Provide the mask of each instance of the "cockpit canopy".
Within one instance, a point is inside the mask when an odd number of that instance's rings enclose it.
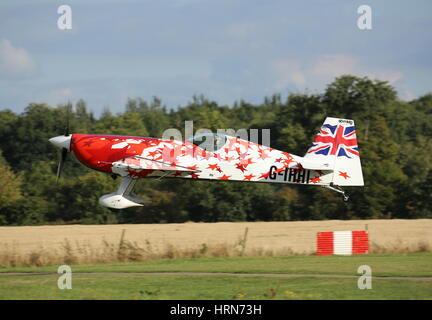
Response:
[[[221,134],[208,132],[210,133],[205,133],[196,135],[191,138],[187,139],[187,141],[192,143],[207,151],[213,152],[217,151],[223,147],[226,143],[228,138],[228,136]]]

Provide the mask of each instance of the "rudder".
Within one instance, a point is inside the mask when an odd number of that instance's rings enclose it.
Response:
[[[309,161],[319,161],[325,160],[333,165],[333,171],[332,184],[339,186],[363,186],[364,184],[360,157],[354,121],[350,119],[346,119],[327,117],[324,122],[319,131],[314,138],[312,145],[308,150],[304,158]]]

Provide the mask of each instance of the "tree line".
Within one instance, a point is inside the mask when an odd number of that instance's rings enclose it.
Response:
[[[168,110],[157,97],[148,102],[140,98],[129,98],[122,113],[114,114],[106,109],[98,119],[93,115],[85,101],[53,107],[43,103],[30,103],[22,114],[17,114],[7,109],[0,112],[0,225],[58,224],[63,223],[162,223],[192,221],[214,222],[219,221],[258,221],[383,218],[432,218],[432,93],[408,102],[400,100],[395,89],[386,82],[346,75],[335,79],[321,94],[300,93],[290,94],[283,100],[279,94],[264,98],[262,104],[254,104],[241,100],[231,106],[221,105],[202,96],[194,96],[187,105]],[[99,206],[98,199],[101,195],[113,192],[118,187],[119,179],[113,181],[109,175],[90,170],[73,159],[68,159],[58,185],[55,181],[59,150],[49,143],[47,139],[62,134],[68,117],[72,132],[160,137],[166,128],[184,129],[184,121],[193,120],[195,129],[207,128],[215,131],[219,128],[271,129],[271,147],[303,156],[326,116],[355,119],[365,183],[364,187],[346,188],[351,197],[350,202],[344,202],[338,194],[324,188],[305,186],[253,183],[196,181],[173,179],[140,179],[135,188],[135,194],[152,202],[141,207],[115,211]]]

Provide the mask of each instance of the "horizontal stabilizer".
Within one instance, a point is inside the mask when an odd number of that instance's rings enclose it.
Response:
[[[313,161],[303,160],[300,162],[301,166],[305,169],[314,170],[320,170],[333,171],[334,163],[330,161],[324,161],[326,162],[320,161],[322,162]]]

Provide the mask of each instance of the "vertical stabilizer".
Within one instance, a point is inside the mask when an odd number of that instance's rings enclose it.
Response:
[[[312,145],[303,158],[308,161],[321,162],[325,161],[332,164],[333,168],[333,173],[332,184],[339,186],[363,186],[364,184],[358,144],[356,134],[356,128],[353,120],[327,117],[313,141]]]

